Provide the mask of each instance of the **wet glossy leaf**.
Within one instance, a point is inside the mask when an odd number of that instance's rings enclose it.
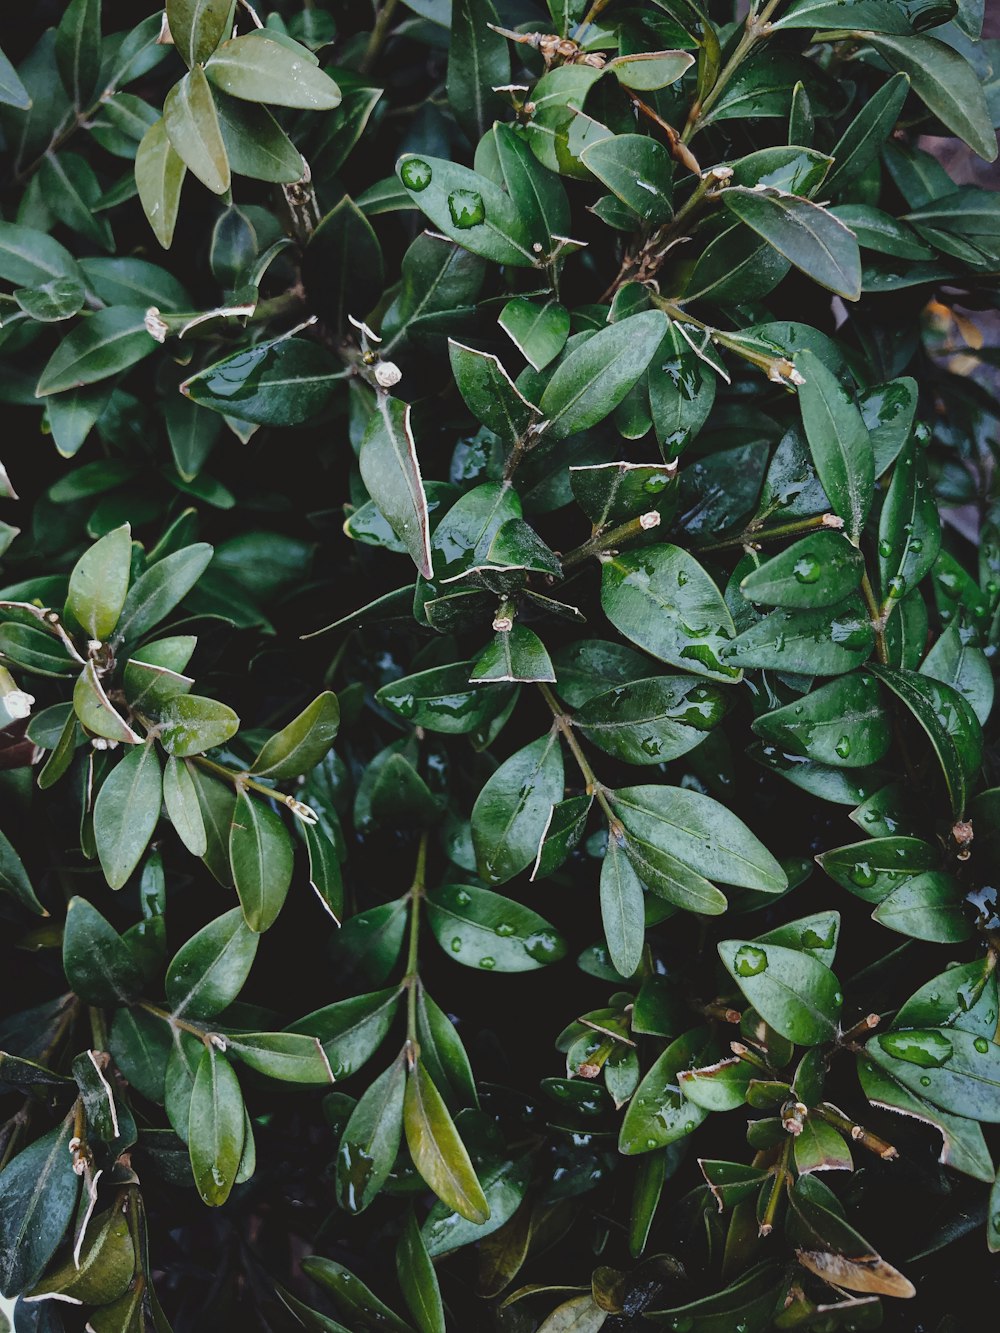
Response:
[[[505,305],[497,322],[535,371],[541,371],[556,358],[564,347],[570,331],[570,312],[556,300],[540,303],[516,296]]]
[[[7,1295],[18,1293],[38,1280],[60,1242],[73,1214],[79,1190],[79,1178],[73,1171],[68,1145],[73,1133],[73,1117],[67,1117],[61,1125],[38,1138],[9,1162],[0,1176],[0,1289]]]
[[[780,254],[820,285],[850,300],[857,300],[861,292],[861,265],[857,241],[852,232],[829,211],[800,197],[772,187],[754,188],[731,186],[722,193],[723,204],[742,222],[753,230]]]
[[[191,694],[184,694],[170,698],[160,711],[161,743],[170,755],[181,758],[199,754],[230,739],[239,728],[239,719],[230,707],[216,700]]]
[[[408,1216],[396,1250],[396,1265],[401,1289],[420,1333],[445,1333],[445,1316],[437,1277],[415,1218],[412,1211]]]
[[[962,889],[952,876],[940,871],[927,871],[908,879],[885,897],[872,914],[880,924],[912,938],[941,943],[952,943],[969,938],[974,928],[968,908],[964,907]]]
[[[238,415],[241,420],[264,425],[299,425],[317,416],[331,399],[343,369],[326,348],[305,339],[288,336],[256,344],[198,372],[181,385],[181,390],[196,403],[226,415]]]
[[[316,1085],[331,1084],[334,1080],[331,1068],[319,1039],[300,1033],[241,1033],[237,1035],[229,1034],[226,1039],[226,1049],[229,1054],[265,1076],[287,1082]]]
[[[208,923],[187,940],[174,956],[167,970],[165,985],[167,1000],[175,1016],[184,1016],[195,1020],[210,1018],[224,1009],[238,996],[249,974],[257,951],[259,936],[247,926],[241,909],[236,908]]]
[[[981,725],[985,724],[991,714],[994,695],[994,684],[988,660],[983,650],[963,641],[963,635],[957,624],[951,624],[938,639],[921,663],[920,672],[948,685],[965,698]]]
[[[508,44],[505,38],[489,27],[500,22],[492,0],[453,0],[446,89],[449,104],[457,120],[473,143],[477,143],[505,107],[505,99],[491,90],[510,82],[511,68]]]
[[[221,195],[229,189],[231,178],[229,161],[210,87],[202,66],[196,64],[169,92],[164,103],[164,127],[172,148],[188,169],[213,193]]]
[[[361,446],[360,463],[362,477],[372,499],[411,555],[419,571],[429,579],[432,575],[428,509],[410,422],[410,406],[381,393]]]
[[[719,953],[725,966],[752,1006],[770,1026],[796,1044],[813,1045],[829,1040],[835,1035],[843,998],[837,979],[832,972],[809,953],[777,945],[731,940],[719,943]]]
[[[503,883],[533,863],[552,805],[562,799],[564,791],[563,761],[556,732],[550,733],[516,752],[499,767],[480,791],[472,811],[472,834],[479,872],[488,883]]]
[[[889,714],[874,678],[862,672],[849,674],[811,691],[801,699],[758,717],[753,725],[754,732],[786,753],[805,755],[820,762],[836,766],[863,766],[877,762],[888,750],[892,737]]]
[[[438,230],[461,246],[493,262],[516,267],[533,267],[539,258],[531,248],[531,240],[514,201],[493,181],[464,166],[438,158],[410,154],[402,157],[397,164],[397,174],[414,204],[424,212]]]
[[[229,26],[232,12],[231,0],[167,0],[166,13],[172,37],[182,57],[189,67],[207,60],[224,37]]]
[[[697,1028],[678,1037],[659,1057],[643,1079],[628,1107],[621,1129],[618,1146],[620,1152],[631,1155],[649,1152],[666,1146],[693,1131],[705,1119],[707,1112],[684,1098],[677,1083],[679,1072],[697,1062],[706,1044],[707,1034],[705,1028]]]
[[[670,676],[643,679],[619,686],[589,699],[575,715],[573,722],[594,745],[625,762],[638,765],[661,763],[686,753],[702,742],[707,734],[722,721],[729,707],[729,696],[720,688],[689,677]]]
[[[549,438],[560,439],[591,427],[609,415],[648,366],[666,329],[666,317],[661,311],[646,311],[605,328],[572,351],[559,365],[539,400],[540,411],[547,422],[546,433]]]
[[[857,545],[872,503],[874,476],[874,456],[870,437],[860,410],[834,376],[812,351],[807,349],[796,356],[796,366],[805,379],[798,392],[803,425],[816,471],[835,511],[844,521],[847,536]]]
[[[201,1055],[196,1072],[190,1107],[189,1148],[193,1175],[202,1200],[210,1206],[221,1206],[229,1195],[242,1159],[245,1133],[245,1110],[238,1079],[227,1059],[211,1045],[207,1045]]]
[[[357,996],[331,1004],[306,1016],[290,1026],[289,1032],[306,1034],[320,1039],[336,1078],[344,1078],[354,1072],[373,1055],[387,1035],[399,1005],[401,991],[391,988],[369,994]]]
[[[813,675],[841,675],[866,662],[874,646],[874,635],[867,611],[860,597],[854,596],[835,607],[810,610],[775,610],[754,623],[721,649],[722,661],[732,669],[753,667]]]
[[[253,931],[262,932],[273,924],[284,902],[290,884],[293,866],[293,851],[290,836],[279,816],[262,800],[241,789],[237,795],[229,839],[229,853],[233,876],[246,921]]]
[[[36,896],[29,876],[19,856],[5,834],[0,829],[0,890],[8,894],[29,910],[40,915],[47,915],[46,910]]]
[[[657,141],[644,135],[622,134],[593,143],[581,154],[581,159],[588,169],[644,222],[656,225],[667,221],[672,213],[673,161],[668,151]],[[621,78],[623,66],[612,64]],[[689,58],[677,52],[686,63]]]
[[[609,620],[627,638],[660,659],[679,668],[729,683],[740,678],[739,667],[730,666],[721,661],[726,644],[735,634],[735,626],[721,594],[709,575],[692,555],[678,546],[658,545],[616,555],[602,562],[602,606]]]
[[[134,748],[120,760],[101,786],[94,807],[94,833],[98,856],[108,884],[113,889],[123,888],[145,851],[159,819],[163,792],[160,762],[152,742]]]
[[[328,752],[336,737],[340,721],[340,709],[336,694],[328,691],[321,694],[294,719],[267,741],[249,770],[258,776],[282,779],[298,776],[314,768]]]
[[[527,907],[487,890],[470,886],[449,884],[429,892],[427,899],[431,929],[444,950],[458,962],[486,971],[511,972],[530,971],[557,961],[566,954],[566,942],[546,920]]]
[[[386,1305],[346,1267],[334,1261],[313,1255],[303,1261],[303,1272],[330,1291],[340,1312],[356,1326],[359,1320],[363,1327],[385,1329],[393,1333],[412,1333],[410,1327]]]
[[[228,95],[253,102],[323,111],[339,107],[342,95],[337,84],[311,61],[306,51],[298,51],[274,40],[263,30],[232,38],[218,46],[204,68],[209,81]]]
[[[886,604],[897,601],[914,588],[933,566],[941,545],[941,525],[933,495],[930,490],[926,464],[915,443],[910,443],[896,459],[888,492],[880,514],[878,550],[880,583]]]
[[[954,815],[960,818],[966,805],[968,780],[977,772],[982,758],[982,735],[976,716],[964,698],[951,686],[911,671],[873,665],[872,671],[900,700],[913,716],[930,741],[942,771]]]
[[[35,395],[42,397],[97,382],[127,369],[153,352],[157,346],[145,327],[145,311],[131,306],[114,306],[89,315],[66,336],[53,353],[39,378]]]
[[[840,533],[822,530],[796,542],[760,565],[741,581],[740,590],[747,600],[765,605],[804,609],[835,605],[842,602],[859,587],[864,570],[864,561],[859,550]]]
[[[478,419],[508,444],[513,444],[526,430],[531,423],[540,420],[540,412],[520,394],[498,358],[449,339],[450,360],[456,383],[469,408]]]
[[[888,836],[875,838],[828,851],[817,856],[816,860],[830,877],[866,902],[879,902],[905,878],[936,868],[940,858],[932,844],[914,837],[902,836]]]

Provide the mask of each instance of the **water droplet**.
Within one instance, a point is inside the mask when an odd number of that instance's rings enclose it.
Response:
[[[688,581],[688,575],[682,571],[678,571],[677,576],[677,587],[684,587]]]
[[[768,965],[766,950],[750,944],[741,946],[737,951],[734,960],[735,971],[739,977],[748,977],[757,975],[765,971]]]
[[[850,739],[846,734],[839,738],[834,747],[836,754],[842,758],[847,758],[851,752],[851,743]]]
[[[807,554],[799,558],[793,566],[793,573],[797,581],[806,584],[813,584],[820,578],[822,571],[821,562]]]
[[[404,163],[400,170],[401,179],[406,187],[415,191],[422,191],[429,185],[432,179],[432,170],[429,164],[420,158],[411,158]]]
[[[877,882],[878,874],[868,862],[857,862],[850,872],[850,880],[859,887],[864,888],[872,887]]]
[[[462,948],[462,942],[461,938],[456,936],[452,938],[450,945],[452,952],[456,953],[456,954],[460,952]]]
[[[885,1033],[879,1037],[879,1044],[886,1053],[900,1060],[927,1068],[937,1068],[943,1066],[953,1056],[953,1046],[950,1040],[941,1033],[932,1029],[924,1031],[917,1030]]]
[[[501,922],[494,927],[496,935],[503,937],[507,937],[512,936],[515,932],[515,928],[512,924],[505,922]]]
[[[920,1077],[919,1081],[922,1087],[929,1087],[931,1084],[931,1079],[925,1075]]]
[[[479,965],[482,970],[492,970],[495,965],[495,959],[489,956],[479,959]]]
[[[890,541],[884,539],[879,542],[878,547],[879,555],[883,558],[889,558],[892,554],[892,545]]]
[[[911,552],[918,554],[922,551],[923,547],[922,539],[918,538],[912,538],[909,544],[909,548]]]
[[[485,207],[481,196],[478,192],[458,189],[451,192],[448,197],[448,206],[454,225],[460,229],[469,229],[484,222],[486,216]]]
[[[891,578],[888,583],[888,591],[893,598],[897,600],[901,598],[904,594],[906,589],[906,583],[905,579],[902,575],[898,575]]]
[[[990,1044],[985,1037],[977,1037],[974,1041],[974,1049],[980,1054],[986,1054],[989,1052]]]
[[[459,907],[465,907],[469,905],[472,900],[470,894],[464,890],[459,889],[454,895],[454,904]]]
[[[537,962],[546,963],[556,960],[562,956],[565,950],[565,945],[561,938],[553,930],[541,930],[525,938],[524,943],[525,952]]]

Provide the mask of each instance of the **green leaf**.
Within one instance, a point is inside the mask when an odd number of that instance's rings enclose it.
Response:
[[[462,165],[439,158],[404,154],[397,163],[396,172],[413,203],[424,212],[438,230],[454,242],[494,263],[517,267],[534,267],[540,257],[531,249],[531,240],[514,201],[493,181]]]
[[[897,1012],[892,1026],[898,1028],[929,1027],[955,1027],[992,1038],[996,1031],[997,979],[989,961],[985,959],[949,967],[945,972],[929,981],[910,997]]]
[[[83,726],[91,733],[119,743],[138,744],[140,739],[130,728],[111,703],[103,686],[92,661],[88,662],[74,686],[73,703],[76,714]]]
[[[147,219],[161,247],[168,250],[172,242],[178,214],[181,191],[187,168],[184,162],[174,149],[167,134],[165,121],[161,117],[146,132],[137,150],[135,162],[135,178],[140,201]]]
[[[143,980],[142,971],[132,950],[107,921],[86,899],[75,897],[69,902],[63,936],[63,967],[70,986],[86,1002],[97,1005],[127,1003],[140,993]]]
[[[215,1208],[224,1204],[234,1184],[243,1154],[246,1126],[246,1113],[238,1079],[228,1060],[211,1045],[207,1045],[201,1055],[196,1072],[190,1107],[189,1148],[192,1171],[198,1191],[204,1203]]]
[[[825,184],[831,194],[848,182],[856,179],[877,157],[881,147],[895,126],[909,90],[910,82],[906,74],[896,74],[870,96],[844,131],[831,152],[835,164]]]
[[[885,602],[889,608],[917,585],[933,566],[941,544],[941,525],[936,503],[930,487],[926,463],[915,442],[911,442],[896,459],[891,482],[880,514],[878,554],[880,584]]]
[[[641,883],[627,856],[624,839],[611,832],[601,870],[600,883],[601,912],[605,938],[613,965],[623,977],[631,977],[639,966],[645,941],[645,902]]]
[[[476,1082],[469,1060],[460,1036],[448,1015],[435,1002],[422,988],[417,1001],[417,1033],[421,1055],[428,1072],[451,1109],[478,1108],[479,1100]]]
[[[196,788],[188,765],[169,755],[163,775],[163,798],[166,814],[183,844],[191,854],[200,857],[204,856],[207,850],[207,835]]]
[[[320,1040],[336,1078],[345,1078],[359,1069],[379,1048],[389,1031],[399,1005],[402,992],[397,987],[339,1001],[324,1007],[290,1025],[289,1032],[306,1034]]]
[[[512,972],[532,971],[565,957],[567,943],[550,923],[529,908],[490,891],[470,886],[447,884],[427,894],[429,920],[432,931],[442,948],[456,961],[485,971]]]
[[[210,190],[217,195],[225,194],[231,183],[230,166],[211,90],[203,68],[196,64],[168,93],[164,103],[164,126],[172,148],[191,172]]]
[[[132,549],[130,526],[126,523],[103,537],[82,555],[71,572],[64,613],[83,628],[91,638],[102,642],[112,634],[119,620],[129,587]]]
[[[864,560],[859,550],[841,534],[824,529],[797,541],[753,570],[740,582],[740,591],[748,601],[767,605],[803,609],[836,605],[842,602],[859,587],[864,571]]]
[[[417,1171],[426,1183],[443,1202],[468,1221],[478,1224],[484,1224],[490,1217],[490,1208],[464,1145],[447,1110],[446,1104],[419,1059],[410,1069],[406,1079],[403,1118],[407,1145]]]
[[[675,858],[701,875],[733,885],[772,893],[781,891],[787,886],[787,877],[779,864],[743,822],[727,808],[701,792],[679,787],[649,785],[618,789],[608,794],[612,807],[627,832]],[[641,867],[635,867],[643,879]]]
[[[786,753],[804,755],[819,762],[839,767],[859,767],[878,762],[886,754],[892,739],[890,719],[874,678],[862,672],[843,676],[807,694],[801,699],[758,717],[753,724],[754,732]]]
[[[48,1272],[30,1291],[27,1298],[31,1300],[50,1295],[58,1299],[101,1305],[117,1300],[130,1284],[135,1270],[136,1256],[129,1228],[130,1219],[122,1209],[112,1208],[102,1216],[92,1220],[76,1260],[69,1258],[54,1271]]]
[[[220,128],[232,174],[268,182],[290,184],[300,181],[304,175],[303,157],[270,112],[263,107],[234,99],[217,89],[212,93]]]
[[[303,424],[320,414],[330,400],[342,376],[341,366],[326,348],[317,343],[285,335],[241,351],[193,375],[179,389],[196,403],[228,416],[238,415],[241,420],[257,424],[290,426]]]
[[[678,80],[694,62],[694,57],[688,51],[650,51],[631,53],[616,57],[607,63],[606,68],[614,73],[624,87],[641,91],[652,91],[664,88]]]
[[[412,1333],[410,1327],[375,1295],[348,1269],[335,1261],[310,1255],[303,1261],[302,1268],[308,1276],[325,1287],[332,1293],[339,1312],[349,1319],[354,1327],[360,1326],[371,1329],[389,1330],[389,1333]],[[326,1321],[322,1328],[330,1327],[330,1333],[340,1333],[341,1325]]]
[[[287,895],[293,868],[293,851],[290,837],[280,817],[262,800],[242,789],[238,791],[229,840],[229,853],[233,876],[247,924],[256,932],[267,930],[275,921]]]
[[[437,1276],[413,1212],[409,1211],[396,1250],[397,1275],[404,1297],[420,1333],[446,1333],[445,1316]]]
[[[487,690],[469,683],[470,663],[457,663],[452,665],[432,668],[383,685],[376,693],[376,702],[417,726],[446,734],[465,734],[478,728],[509,696],[504,690]]]
[[[554,299],[541,304],[521,297],[516,297],[507,302],[498,318],[498,323],[536,372],[542,370],[556,358],[565,346],[570,330],[570,315],[568,310]]]
[[[976,716],[963,696],[950,686],[912,671],[872,664],[871,670],[896,695],[915,718],[930,742],[942,770],[954,818],[961,818],[967,801],[968,781],[979,769],[982,759],[982,733]]]
[[[212,560],[213,548],[206,543],[197,543],[173,552],[158,560],[137,579],[124,602],[117,624],[117,638],[134,641],[159,624],[183,599],[198,581]]]
[[[911,878],[887,895],[872,914],[874,921],[911,938],[941,943],[954,943],[970,938],[974,928],[968,912],[964,908],[964,893],[952,875],[937,871],[929,871]]]
[[[867,611],[860,597],[854,596],[835,607],[804,611],[782,609],[773,611],[754,623],[721,649],[724,662],[734,668],[759,668],[798,673],[833,676],[843,674],[867,661],[874,645],[874,634]]]
[[[429,579],[433,575],[427,502],[410,422],[410,405],[381,392],[361,444],[360,465],[362,478],[371,497],[393,530],[406,547],[420,572]]]
[[[921,664],[920,673],[941,681],[956,690],[968,703],[981,726],[985,724],[991,714],[994,695],[994,682],[988,659],[982,649],[963,642],[963,633],[954,622],[938,639]]]
[[[603,559],[601,603],[608,620],[627,638],[661,660],[688,671],[728,683],[740,679],[739,668],[726,665],[721,660],[725,646],[736,632],[730,613],[714,581],[690,553],[677,546],[657,545]]]
[[[329,1084],[334,1081],[332,1069],[319,1039],[302,1034],[288,1033],[240,1033],[226,1036],[226,1048],[228,1052],[256,1071],[268,1077],[294,1083],[318,1085]]]
[[[446,91],[449,106],[459,124],[473,143],[477,143],[506,108],[506,99],[491,90],[511,83],[511,65],[507,40],[488,25],[498,25],[499,19],[492,0],[453,0],[448,55]]]
[[[817,913],[786,924],[757,937],[759,943],[772,943],[794,949],[800,949],[809,953],[828,968],[832,965],[836,953],[841,921],[839,913],[830,911]]]
[[[570,208],[565,189],[557,176],[541,164],[531,150],[524,133],[513,126],[497,121],[476,149],[475,168],[500,184],[517,203],[533,241],[542,245],[544,252],[554,251],[566,237],[570,224]]]
[[[866,31],[908,34],[912,29],[902,7],[897,7],[886,0],[794,0],[793,4],[773,24],[774,30],[793,29],[808,29],[812,31],[823,29],[841,30],[862,29]]]
[[[866,902],[881,902],[904,878],[937,868],[941,855],[932,844],[910,836],[884,836],[830,850],[817,856],[816,861],[832,879]]]
[[[37,897],[21,859],[4,833],[0,829],[0,891],[5,892],[15,899],[26,909],[46,917],[48,913]],[[72,719],[71,713],[67,720],[67,725]]]
[[[216,700],[201,696],[186,694],[170,698],[160,713],[161,730],[160,741],[169,754],[182,758],[201,753],[230,739],[239,729],[239,719],[232,709]]]
[[[554,731],[513,753],[490,777],[478,795],[471,816],[473,841],[479,872],[487,883],[496,884],[509,880],[533,863],[553,804],[562,799],[564,791],[563,761],[557,737]]]
[[[68,1116],[59,1126],[40,1137],[11,1160],[0,1175],[0,1291],[10,1297],[38,1282],[63,1237],[73,1215],[79,1191],[79,1177],[74,1173],[68,1145],[74,1133],[74,1117]]]
[[[334,329],[347,335],[349,317],[361,318],[376,305],[383,290],[383,259],[378,240],[369,221],[349,196],[345,195],[322,220],[311,236],[303,260],[304,283],[315,306]]]
[[[646,1074],[630,1102],[621,1127],[618,1145],[619,1152],[628,1155],[646,1153],[669,1145],[693,1131],[706,1118],[707,1112],[685,1098],[679,1087],[678,1078],[679,1072],[699,1062],[707,1040],[707,1029],[697,1028],[680,1036],[669,1045]]]
[[[259,936],[246,925],[241,909],[236,908],[208,923],[187,940],[171,961],[167,971],[165,985],[167,1000],[175,1017],[185,1016],[194,1020],[210,1018],[224,1009],[238,996],[249,974],[257,951]]]
[[[54,279],[40,287],[19,289],[14,294],[15,299],[22,310],[32,319],[44,323],[57,323],[71,317],[79,312],[84,302],[85,293],[82,284],[74,278]]]
[[[991,1041],[953,1027],[945,1029],[931,1027],[926,1029],[909,1029],[886,1032],[870,1039],[865,1048],[869,1057],[906,1088],[947,1112],[984,1123],[1000,1123],[1000,1047]]]
[[[212,54],[205,67],[208,80],[228,95],[248,101],[319,111],[335,109],[341,102],[341,92],[336,83],[310,60],[307,52],[293,44],[291,48],[272,39],[267,30],[258,30],[223,42]]]
[[[325,908],[339,926],[344,916],[344,884],[336,847],[319,826],[303,823],[300,819],[297,823],[297,828],[306,845],[309,864],[310,883]]]
[[[598,748],[628,763],[642,765],[665,762],[683,755],[701,743],[722,720],[729,708],[730,696],[719,687],[685,676],[661,676],[625,683],[587,700],[573,718],[573,724]]]
[[[12,106],[20,110],[28,110],[31,106],[31,99],[8,57],[0,50],[0,100],[3,104]]]
[[[336,1166],[336,1191],[338,1203],[346,1212],[357,1213],[367,1208],[381,1190],[395,1162],[403,1132],[403,1111],[407,1072],[402,1060],[398,1058],[388,1069],[369,1085],[354,1108],[340,1141]],[[305,1260],[304,1267],[317,1261]]]
[[[401,951],[408,913],[406,900],[401,898],[354,915],[347,920],[333,942],[332,950],[336,958],[351,972],[360,971],[376,984],[384,980],[395,965]]]
[[[509,445],[513,445],[527,430],[529,426],[540,420],[540,411],[522,396],[497,357],[468,347],[449,337],[449,352],[452,371],[459,391],[473,415]]]
[[[659,508],[671,497],[677,471],[669,466],[621,462],[570,467],[570,482],[574,497],[592,523],[598,528],[625,520]]]
[[[944,126],[966,142],[980,156],[990,163],[997,158],[997,142],[985,96],[976,71],[963,55],[941,41],[923,34],[912,36],[878,35],[866,31],[863,38],[894,69],[908,76],[912,89]]]
[[[817,474],[836,512],[844,521],[847,534],[854,544],[858,545],[872,501],[874,482],[874,459],[871,441],[859,409],[834,376],[812,351],[807,349],[796,356],[796,367],[805,379],[798,392],[802,421]]]
[[[171,35],[180,54],[187,65],[192,67],[207,60],[231,28],[233,9],[233,0],[167,0],[166,13]]]
[[[117,764],[101,786],[94,807],[94,837],[102,869],[111,889],[120,889],[125,885],[145,851],[159,818],[162,798],[162,785],[160,764],[153,742],[131,749]]]
[[[470,679],[475,682],[509,683],[514,682],[555,682],[555,675],[549,655],[538,636],[525,626],[517,624],[510,630],[498,631],[473,668]]]
[[[336,694],[325,690],[295,718],[266,742],[249,770],[257,776],[284,779],[298,776],[311,770],[326,756],[336,737],[340,722],[340,709]]]
[[[661,225],[672,216],[673,161],[667,149],[656,140],[644,135],[622,134],[590,144],[581,155],[581,159],[589,170],[646,224]],[[621,67],[612,62],[612,67],[619,71]],[[689,62],[690,57],[677,53]]]
[[[157,346],[145,327],[145,311],[130,306],[114,306],[86,316],[58,345],[41,374],[35,391],[37,398],[63,392],[100,381],[124,371],[153,352]]]
[[[531,1155],[525,1155],[516,1160],[503,1160],[497,1165],[483,1171],[480,1182],[490,1210],[489,1220],[482,1224],[469,1221],[440,1201],[433,1204],[422,1231],[430,1255],[435,1258],[494,1233],[510,1219],[525,1198],[531,1172]]]
[[[648,366],[667,327],[667,317],[659,310],[641,312],[605,328],[577,347],[560,363],[540,399],[539,408],[546,421],[545,434],[550,439],[560,439],[587,429],[611,414]]]
[[[56,30],[55,45],[56,62],[63,85],[73,104],[80,111],[90,108],[100,68],[101,50],[101,0],[72,0],[65,9]]]
[[[777,945],[728,939],[717,946],[725,966],[748,1001],[770,1027],[797,1045],[815,1045],[835,1037],[843,999],[836,976],[810,953]]]
[[[56,240],[39,230],[4,221],[0,223],[0,277],[18,287],[35,287],[57,278],[80,278],[80,269],[70,252]]]
[[[861,293],[861,264],[857,241],[852,232],[825,208],[792,194],[771,187],[753,188],[732,185],[721,193],[722,201],[731,213],[760,236],[781,255],[820,285],[849,300],[857,300]]]

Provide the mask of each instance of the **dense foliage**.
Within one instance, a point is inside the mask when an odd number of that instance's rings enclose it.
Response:
[[[0,1026],[0,1288],[18,1331],[185,1329],[575,1330],[948,1329],[996,1284],[988,1253],[1000,1249],[998,1000],[1000,799],[993,665],[1000,636],[1000,499],[989,312],[999,304],[1000,201],[943,168],[997,156],[1000,42],[981,40],[983,0],[771,0],[749,13],[719,0],[276,0],[169,0],[166,7],[74,0],[41,4],[2,25],[1,395],[8,417],[0,476],[0,901],[4,987]]]

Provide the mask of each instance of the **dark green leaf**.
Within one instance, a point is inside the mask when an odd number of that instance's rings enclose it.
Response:
[[[418,1173],[443,1202],[471,1223],[482,1224],[490,1218],[490,1208],[464,1145],[440,1095],[419,1059],[411,1068],[406,1079],[403,1115],[407,1145]]]
[[[145,851],[159,819],[163,792],[159,757],[152,742],[134,748],[119,761],[102,785],[94,806],[94,837],[102,869],[111,889],[120,889],[125,885]]]
[[[189,938],[173,958],[167,970],[165,986],[167,1000],[175,1016],[196,1019],[210,1018],[224,1009],[238,996],[249,974],[257,951],[259,936],[247,926],[241,909],[236,908],[211,921]]]
[[[530,971],[561,959],[566,953],[566,942],[546,920],[527,907],[485,889],[449,884],[430,892],[427,897],[431,929],[444,950],[457,961],[486,971],[513,972]]]
[[[433,576],[427,503],[410,422],[410,405],[380,392],[376,406],[361,444],[360,461],[361,473],[369,494],[398,537],[403,542],[421,573],[428,578]]]
[[[201,1199],[210,1206],[221,1206],[227,1199],[234,1183],[243,1154],[245,1135],[245,1109],[238,1080],[228,1060],[209,1043],[202,1052],[195,1077],[190,1107],[189,1148],[192,1171]]]
[[[562,799],[564,790],[563,761],[556,733],[550,733],[516,752],[497,769],[479,793],[472,812],[472,835],[480,874],[489,883],[503,883],[532,864],[553,804]]]
[[[872,502],[874,481],[874,457],[868,430],[858,408],[833,374],[812,351],[807,349],[796,356],[796,367],[805,379],[798,392],[802,421],[817,474],[836,512],[844,521],[846,533],[854,544],[858,544]]]
[[[39,378],[35,395],[42,397],[98,382],[127,369],[153,352],[157,345],[145,328],[145,311],[130,306],[114,306],[89,315],[65,337],[53,353]]]
[[[731,186],[722,192],[723,203],[737,218],[760,236],[781,255],[820,285],[850,300],[857,300],[861,292],[861,266],[857,240],[849,229],[825,208],[792,194],[771,187],[755,188]]]
[[[796,1044],[813,1045],[832,1039],[836,1032],[843,998],[837,979],[828,968],[809,953],[777,945],[731,940],[718,944],[719,952],[724,964],[749,1002],[770,1027]]]
[[[842,602],[859,587],[864,571],[864,560],[859,550],[840,533],[822,530],[803,538],[757,567],[741,581],[740,590],[747,600],[767,605],[803,609],[835,605]]]
[[[125,1003],[140,993],[143,980],[142,971],[135,955],[127,943],[86,899],[74,897],[68,905],[62,945],[64,970],[69,984],[82,999],[95,1005]]]
[[[788,753],[805,755],[820,762],[838,767],[857,767],[875,763],[886,754],[892,739],[890,719],[874,678],[862,672],[841,677],[793,702],[757,718],[753,725],[754,732]]]
[[[406,1071],[402,1060],[398,1059],[368,1087],[358,1102],[341,1137],[336,1166],[336,1192],[339,1205],[348,1212],[357,1213],[366,1209],[382,1188],[396,1159],[403,1132],[403,1109],[406,1086]]]
[[[307,51],[275,41],[265,29],[232,38],[218,46],[204,68],[209,81],[228,95],[249,101],[320,111],[334,109],[340,105],[341,93],[336,83],[311,60]]]
[[[229,840],[229,852],[233,877],[247,923],[254,932],[263,932],[274,923],[287,895],[293,868],[293,851],[290,836],[279,816],[260,798],[240,789],[237,796]]]
[[[39,1279],[60,1242],[73,1215],[79,1190],[79,1177],[74,1173],[68,1145],[74,1131],[73,1116],[68,1116],[61,1125],[45,1134],[13,1158],[0,1175],[0,1290],[7,1296],[18,1294]]]

